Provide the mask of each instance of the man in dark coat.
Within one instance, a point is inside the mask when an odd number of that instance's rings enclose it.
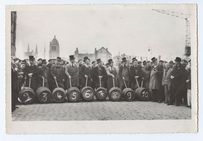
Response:
[[[145,65],[143,65],[142,72],[143,70],[144,82],[144,88],[149,89],[150,73],[151,73],[151,62],[149,61],[145,63],[147,64]]]
[[[185,87],[185,85],[187,77],[185,77],[184,69],[182,65],[181,64],[181,58],[177,57],[176,57],[175,61],[175,65],[171,73],[171,77],[172,81],[171,80],[172,86],[172,91],[173,97],[171,103],[173,104],[174,102],[176,106],[179,106],[181,103],[182,94],[183,90]]]
[[[127,60],[125,56],[123,59],[122,57],[122,61],[121,64],[119,68],[119,74],[118,72],[119,78],[119,82],[120,88],[122,91],[125,87],[124,81],[126,83],[127,87],[130,87],[130,70],[128,65],[127,64]]]
[[[20,66],[17,71],[18,73],[18,86],[19,90],[22,88],[25,82],[25,72],[24,74],[26,66],[27,65],[25,60],[22,60]]]
[[[160,84],[160,88],[158,92],[158,100],[159,102],[163,102],[165,98],[164,93],[164,86],[163,88],[162,83],[163,75],[164,67],[163,62],[164,64],[163,60],[160,60],[157,67],[158,73],[158,77]]]
[[[66,86],[68,90],[70,87],[70,82],[71,80],[72,87],[79,87],[79,66],[75,61],[75,57],[72,55],[69,56],[70,62],[67,66],[66,64],[65,71],[65,73],[67,77],[65,78],[67,78],[66,81]]]
[[[38,70],[35,60],[34,56],[29,56],[29,60],[28,64],[25,68],[24,70],[25,72],[26,86],[29,86],[29,79],[31,79],[31,83],[30,87],[35,91],[37,89],[38,85]]]
[[[117,88],[118,84],[118,77],[116,69],[113,64],[114,64],[113,60],[111,58],[110,60],[109,58],[108,63],[106,67],[107,75],[107,89],[110,90],[113,86],[113,81],[114,79],[114,83]]]
[[[130,68],[130,84],[131,88],[135,90],[137,88],[141,86],[141,81],[143,81],[144,74],[142,70],[142,66],[138,64],[138,60],[137,62],[136,60],[132,62],[132,66]]]
[[[44,80],[44,86],[48,88],[49,88],[48,81],[48,72],[49,74],[48,70],[49,72],[47,65],[47,63],[45,59],[43,59],[42,62],[41,66],[38,66],[39,81],[38,85],[40,85],[37,87],[41,87],[43,84],[43,78]]]
[[[47,69],[48,69],[47,74],[47,78],[49,86],[49,89],[52,91],[55,87],[55,82],[53,77],[51,73],[51,68],[55,63],[56,61],[54,59],[50,59],[48,60]]]
[[[100,87],[99,76],[102,76],[101,81],[101,87],[107,88],[106,87],[107,73],[105,68],[104,67],[102,62],[101,59],[97,59],[97,66],[93,68],[92,72],[93,86],[95,88],[96,88]]]
[[[90,61],[90,59],[86,56],[83,61],[84,61],[84,64],[82,64],[79,70],[79,82],[80,88],[81,90],[84,86],[85,88],[86,82],[86,76],[87,78],[87,86],[92,86],[91,70]]]
[[[57,58],[56,64],[53,64],[51,67],[50,74],[51,72],[51,77],[55,78],[57,82],[59,87],[65,88],[65,72],[64,68],[61,63],[61,59],[62,58],[58,57]],[[57,87],[55,82],[54,84],[53,82],[54,86],[53,88],[52,86],[52,90]]]

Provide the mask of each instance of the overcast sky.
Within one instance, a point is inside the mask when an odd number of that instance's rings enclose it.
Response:
[[[46,49],[46,56],[48,56],[49,48],[49,44],[55,35],[59,42],[60,46],[60,57],[67,57],[71,54],[74,54],[75,48],[78,47],[80,52],[86,52],[93,53],[95,48],[99,48],[103,46],[109,49],[113,56],[118,54],[119,52],[137,56],[147,56],[148,47],[152,49],[152,55],[159,56],[157,55],[168,56],[182,56],[184,52],[185,40],[185,20],[161,14],[151,10],[152,8],[161,9],[167,9],[173,11],[180,12],[188,14],[191,11],[189,7],[179,6],[154,6],[143,6],[71,6],[54,8],[32,8],[21,10],[17,10],[17,28],[16,47],[17,49],[16,56],[24,59],[24,51],[26,51],[29,43],[31,49],[35,50],[36,44],[38,47],[39,57],[43,57],[44,46]]]

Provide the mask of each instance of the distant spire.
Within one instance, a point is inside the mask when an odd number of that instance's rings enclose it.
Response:
[[[56,39],[56,35],[54,35],[54,39]]]
[[[38,54],[38,48],[36,44],[35,53],[36,54]]]
[[[27,53],[28,52],[30,52],[30,48],[28,43]]]
[[[44,49],[44,57],[45,59],[46,50],[45,46]]]

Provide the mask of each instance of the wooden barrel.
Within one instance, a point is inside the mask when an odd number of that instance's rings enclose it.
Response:
[[[19,93],[19,102],[23,104],[30,104],[34,103],[35,99],[35,93],[33,89],[29,87],[25,87],[22,89],[21,90]]]
[[[119,101],[121,98],[121,89],[117,87],[112,87],[109,91],[109,99],[113,101]]]
[[[92,101],[94,98],[94,91],[92,87],[86,86],[87,87],[83,87],[81,91],[82,96],[85,101]]]
[[[60,103],[67,101],[66,100],[66,93],[64,89],[60,87],[58,87],[54,89],[52,93],[53,102]]]
[[[73,87],[69,88],[66,95],[67,95],[67,98],[69,102],[78,102],[79,101],[81,97],[80,94],[80,90],[76,87]]]
[[[102,100],[100,101],[106,100],[107,94],[107,89],[103,88],[104,87],[100,87],[96,89],[96,93],[95,93],[97,101],[98,100]]]
[[[47,87],[42,87],[44,86],[40,87],[36,90],[36,94],[39,102],[42,103],[47,103],[51,102],[52,97],[51,92]]]
[[[139,100],[146,101],[150,100],[150,94],[148,90],[142,87],[140,87],[136,89],[135,92]]]
[[[134,91],[130,88],[127,88],[123,89],[123,94],[124,100],[129,101],[133,101],[135,99],[135,95]]]

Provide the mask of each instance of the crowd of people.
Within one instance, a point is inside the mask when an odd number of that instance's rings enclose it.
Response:
[[[86,78],[88,78],[87,85],[92,87],[94,89],[100,87],[99,77],[97,76],[102,76],[101,82],[101,86],[108,90],[113,87],[112,79],[115,79],[115,85],[122,90],[126,87],[126,85],[134,90],[139,87],[143,87],[149,90],[151,94],[151,101],[158,102],[163,102],[169,105],[177,105],[175,106],[184,105],[190,107],[191,105],[191,61],[184,60],[177,56],[174,61],[168,61],[159,60],[154,57],[149,61],[140,61],[135,58],[128,60],[124,56],[120,61],[118,65],[119,66],[115,66],[114,61],[110,58],[106,64],[102,63],[102,59],[93,60],[91,61],[87,56],[77,61],[73,55],[69,55],[69,61],[62,60],[60,57],[53,59],[48,60],[40,58],[37,61],[33,56],[29,56],[29,59],[21,60],[17,58],[11,58],[12,82],[12,103],[14,106],[17,101],[18,94],[20,90],[24,87],[29,85],[29,76],[32,76],[30,87],[35,91],[39,87],[43,85],[50,89],[52,92],[56,85],[54,79],[57,79],[58,85],[66,90],[70,87],[70,81],[71,79],[72,86],[81,89],[85,86]],[[45,79],[42,82],[42,76]]]

